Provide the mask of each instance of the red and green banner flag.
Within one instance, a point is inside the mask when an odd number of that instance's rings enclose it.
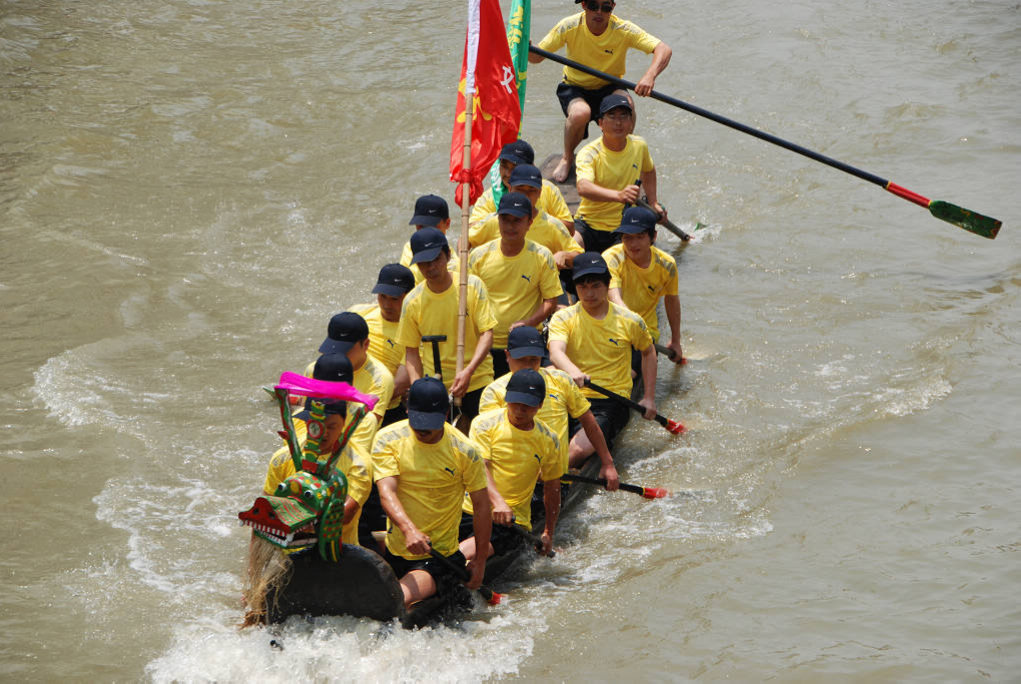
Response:
[[[482,178],[499,154],[501,147],[517,138],[521,116],[521,108],[518,97],[516,75],[512,63],[498,0],[468,0],[469,16],[461,78],[458,90],[455,121],[451,146],[451,180],[459,184],[456,191],[456,201],[461,205],[463,183],[470,183],[469,199],[473,204],[483,192]],[[472,102],[472,112],[470,156],[466,164],[464,152],[465,143],[466,103],[469,97]],[[525,48],[527,60],[527,42]]]
[[[510,8],[507,35],[507,39],[511,57],[516,74],[519,103],[522,117],[519,126],[519,136],[524,114],[526,84],[530,38],[530,0],[513,0]],[[486,177],[493,192],[494,204],[498,205],[504,190],[499,173],[499,159],[494,163]]]

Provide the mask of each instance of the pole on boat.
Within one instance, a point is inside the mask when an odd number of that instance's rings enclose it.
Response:
[[[690,112],[822,163],[879,186],[891,193],[928,209],[934,217],[953,224],[975,234],[991,239],[995,238],[1002,224],[1000,220],[988,217],[944,201],[932,200],[885,179],[819,153],[678,99],[652,90],[649,97]],[[605,73],[543,49],[530,45],[529,50],[535,54],[607,81],[625,89],[635,90],[635,83]]]
[[[465,343],[466,331],[468,274],[470,197],[470,180],[466,180],[462,184],[462,226],[458,241],[459,269],[459,278],[455,380],[465,367]],[[465,94],[465,123],[463,153],[463,167],[467,178],[471,168],[471,151],[475,85],[473,73],[466,73]],[[460,408],[462,399],[458,396],[453,398],[454,406]]]

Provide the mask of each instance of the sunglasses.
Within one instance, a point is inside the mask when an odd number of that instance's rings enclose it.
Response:
[[[605,13],[612,13],[615,5],[612,3],[601,3],[597,0],[586,0],[584,7],[590,11],[595,12],[601,11]]]

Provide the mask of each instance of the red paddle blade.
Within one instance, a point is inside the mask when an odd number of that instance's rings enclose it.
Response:
[[[642,496],[647,499],[653,499],[664,498],[670,495],[669,491],[663,488],[649,487],[643,487],[643,491]]]
[[[673,434],[679,434],[684,433],[685,429],[684,425],[678,422],[668,419],[667,422],[666,429]]]
[[[487,603],[490,605],[499,605],[504,595],[496,592],[491,592],[491,595],[487,599]]]

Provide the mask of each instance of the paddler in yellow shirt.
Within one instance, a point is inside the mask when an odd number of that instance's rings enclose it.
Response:
[[[577,188],[581,198],[576,215],[575,229],[586,250],[601,253],[620,241],[620,235],[613,232],[619,225],[625,205],[636,203],[641,188],[645,193],[649,204],[661,214],[661,221],[666,221],[666,212],[657,201],[657,185],[656,170],[646,142],[640,137],[628,133],[633,119],[633,109],[628,99],[621,95],[609,95],[601,102],[598,122],[603,135],[583,148],[577,156]]]
[[[498,186],[487,188],[473,206],[469,221],[471,230],[479,223],[494,215],[503,193],[509,190],[509,176],[519,164],[534,165],[534,151],[531,145],[521,138],[503,146],[498,158],[500,182]],[[533,200],[533,205],[539,210],[544,211],[561,221],[569,231],[573,231],[573,219],[568,206],[559,188],[549,181],[543,180],[538,200]],[[472,231],[469,235],[470,244],[474,247],[486,241],[472,242]]]
[[[342,542],[350,544],[359,544],[358,526],[361,507],[367,499],[371,486],[371,475],[369,469],[369,453],[351,440],[341,446],[340,439],[346,428],[346,402],[325,403],[325,416],[324,432],[320,442],[320,453],[341,451],[333,467],[342,471],[348,479],[348,492],[344,507],[344,522],[342,530]],[[315,362],[311,376],[317,380],[353,384],[353,367],[345,354],[337,353],[323,355]],[[294,462],[286,445],[273,455],[268,468],[263,490],[266,495],[274,495],[279,484],[295,473]],[[363,417],[362,422],[374,422],[373,415],[369,414]],[[295,419],[308,418],[307,411],[296,415]]]
[[[416,231],[426,227],[436,228],[445,235],[449,228],[451,222],[448,204],[444,198],[431,194],[420,197],[416,200],[414,214],[408,224],[414,226]],[[410,240],[403,247],[399,263],[410,268],[414,276],[416,285],[422,282],[423,276],[413,257]],[[448,264],[448,269],[453,272],[457,271],[459,263],[459,258],[455,250],[451,255]]]
[[[455,374],[456,366],[459,286],[447,267],[451,253],[445,237],[438,229],[425,227],[412,235],[413,262],[421,268],[425,281],[416,286],[405,298],[396,341],[405,346],[407,371],[412,382],[426,375],[440,375],[453,397],[461,397],[462,425],[464,432],[478,411],[478,401],[482,391],[493,379],[493,364],[489,352],[497,322],[492,312],[485,284],[476,276],[468,275],[467,314],[465,325],[465,364],[460,373]],[[445,340],[437,343],[440,357],[440,369],[435,369],[431,344],[422,338],[445,335]]]
[[[631,372],[631,352],[632,346],[641,353],[643,396],[639,402],[645,409],[644,417],[651,420],[656,416],[655,391],[657,364],[656,353],[643,318],[625,307],[615,304],[608,299],[610,275],[606,262],[599,253],[586,252],[574,259],[573,278],[579,301],[553,315],[549,327],[550,358],[556,366],[570,375],[591,403],[592,411],[608,445],[612,445],[616,436],[626,425],[629,419],[629,408],[585,386],[589,379],[606,389],[626,397],[630,396],[633,384]],[[593,447],[584,433],[578,432],[571,438],[578,443],[572,445],[572,467],[579,465],[593,452]]]
[[[479,277],[486,286],[493,313],[497,323],[493,331],[492,355],[494,375],[502,375],[508,372],[505,351],[508,331],[520,326],[539,327],[553,310],[558,296],[563,294],[553,256],[548,249],[526,238],[532,219],[532,205],[525,195],[511,191],[501,198],[498,213],[500,238],[472,250],[469,259],[469,273]]]
[[[672,53],[671,48],[630,21],[622,20],[613,13],[615,2],[607,0],[575,0],[583,4],[584,12],[564,18],[554,26],[537,46],[543,50],[554,52],[566,45],[568,58],[620,79],[626,71],[626,53],[630,47],[652,55],[652,62],[635,87],[636,94],[645,97],[653,91],[656,77],[668,66]],[[562,81],[557,88],[557,95],[566,118],[564,133],[564,150],[562,158],[553,173],[553,180],[561,184],[569,177],[574,160],[574,150],[585,136],[588,122],[593,119],[603,98],[614,92],[626,97],[626,92],[605,80],[565,66]],[[545,59],[540,56],[529,52],[529,63],[539,63]]]
[[[654,342],[659,340],[657,304],[662,297],[671,335],[668,346],[674,353],[673,360],[679,365],[683,360],[680,333],[681,310],[678,292],[678,274],[675,258],[655,246],[657,216],[650,210],[640,207],[630,207],[624,211],[621,223],[615,232],[621,235],[622,243],[609,248],[603,254],[611,274],[608,297],[612,302],[625,306],[643,317]]]
[[[476,444],[445,422],[449,406],[446,387],[436,378],[421,378],[413,383],[408,394],[408,419],[384,428],[377,436],[373,451],[375,479],[389,521],[384,557],[394,570],[401,584],[405,605],[409,606],[444,589],[456,580],[445,566],[429,556],[430,547],[457,565],[463,566],[467,561],[458,549],[458,532],[463,499],[467,495],[474,505],[474,534],[481,544],[488,544],[491,530],[490,505],[484,468]],[[481,585],[485,570],[485,558],[478,558],[466,563],[471,579],[466,585],[473,590]]]
[[[606,489],[612,491],[618,489],[619,477],[602,432],[591,410],[591,404],[574,381],[567,373],[552,366],[541,366],[547,351],[541,333],[533,328],[522,326],[509,333],[506,354],[510,373],[499,377],[483,391],[480,401],[480,414],[507,407],[507,387],[513,373],[526,369],[537,371],[545,381],[546,397],[535,417],[553,431],[560,444],[564,469],[568,469],[570,460],[577,464],[583,460],[578,440],[570,440],[570,436],[578,431],[580,426],[601,462],[599,476],[607,481]]]
[[[464,500],[460,550],[469,561],[481,555],[505,554],[528,542],[524,536],[509,527],[516,524],[527,532],[531,532],[531,501],[537,479],[542,479],[545,515],[541,552],[547,556],[552,549],[553,537],[561,502],[559,478],[565,473],[558,440],[549,427],[535,418],[545,398],[547,388],[543,378],[536,370],[524,369],[514,373],[507,384],[506,407],[480,414],[472,424],[470,438],[478,445],[486,467],[487,487],[493,524],[489,544],[484,546],[473,534],[473,500]]]

